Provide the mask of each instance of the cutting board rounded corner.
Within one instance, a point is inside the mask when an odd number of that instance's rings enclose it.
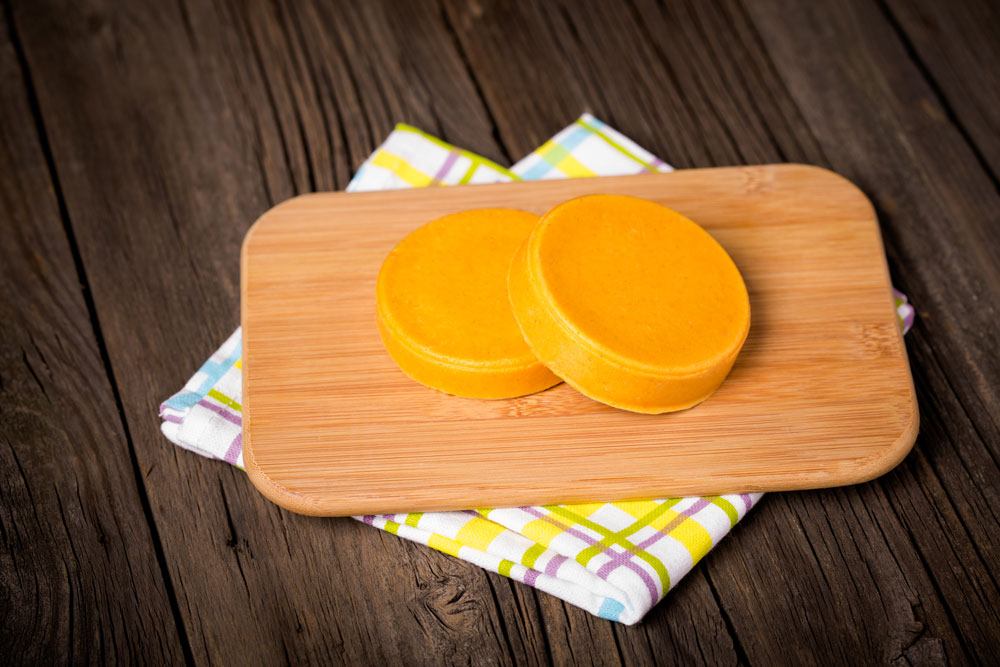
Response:
[[[911,382],[909,413],[909,418],[898,438],[890,445],[862,460],[853,471],[854,474],[846,474],[837,482],[837,486],[849,485],[866,483],[890,472],[903,461],[912,450],[915,445],[919,430],[920,416],[915,392]]]
[[[762,167],[768,168],[778,171],[799,171],[804,173],[808,173],[813,177],[828,180],[839,187],[846,187],[853,192],[854,195],[861,198],[871,207],[871,201],[862,189],[850,179],[842,174],[828,168],[813,164],[793,162],[794,163],[786,163],[762,165]],[[872,211],[874,215],[874,208],[872,205]]]
[[[244,441],[244,469],[251,482],[263,496],[280,507],[295,513],[312,516],[326,516],[346,514],[335,507],[325,507],[308,495],[294,492],[271,478],[257,463],[253,456],[253,449],[245,436]]]
[[[862,201],[868,211],[870,211],[872,219],[877,223],[878,219],[876,210],[871,200],[863,189],[851,179],[840,173],[828,168],[816,165],[805,163],[790,163],[789,166],[810,171],[820,177],[838,185],[838,187],[845,187],[853,193],[854,197]]]
[[[332,195],[336,195],[344,193],[304,193],[284,200],[273,206],[258,217],[247,230],[244,236],[241,247],[241,258],[245,259],[251,242],[260,232],[274,223],[278,213],[285,213],[289,209],[296,208],[304,204],[310,199],[321,198],[328,198]]]

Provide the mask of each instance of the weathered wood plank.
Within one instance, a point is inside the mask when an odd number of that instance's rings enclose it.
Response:
[[[883,8],[888,18],[900,32],[904,45],[940,98],[942,110],[957,126],[971,144],[971,148],[995,181],[1000,173],[1000,13],[995,2],[988,0],[967,0],[945,3],[928,0],[883,0]]]
[[[0,662],[7,664],[105,663],[116,660],[180,663],[184,653],[143,505],[127,440],[101,355],[73,256],[60,216],[58,187],[46,161],[43,136],[32,112],[30,78],[19,61],[17,34],[5,15],[0,16],[0,187],[0,441]]]

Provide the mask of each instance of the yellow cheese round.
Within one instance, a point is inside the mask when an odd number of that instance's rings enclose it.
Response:
[[[523,334],[536,356],[553,372],[588,397],[612,406],[641,413],[661,413],[689,408],[709,397],[725,379],[746,339],[750,323],[749,297],[742,277],[729,255],[705,230],[678,213],[653,202],[627,196],[593,195],[567,201],[544,215],[513,260],[507,285],[513,310]]]
[[[539,362],[523,339],[511,311],[507,293],[507,276],[511,259],[539,218],[524,211],[509,209],[480,209],[444,216],[418,228],[403,239],[385,259],[378,276],[376,290],[378,330],[391,357],[408,376],[425,385],[458,396],[489,399],[507,398],[538,392],[561,381]]]

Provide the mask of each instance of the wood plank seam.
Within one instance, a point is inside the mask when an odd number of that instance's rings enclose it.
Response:
[[[193,663],[193,657],[180,611],[176,593],[152,511],[148,494],[138,460],[105,340],[99,321],[93,296],[55,163],[43,115],[34,85],[31,70],[17,31],[12,9],[9,2],[4,1],[4,10],[10,39],[20,67],[27,101],[35,125],[34,129],[42,152],[57,204],[60,220],[72,258],[74,269],[80,283],[80,289],[107,379],[111,388],[119,422],[124,432],[136,488],[151,537],[156,557],[170,605],[172,616],[181,642],[181,646],[186,662]]]

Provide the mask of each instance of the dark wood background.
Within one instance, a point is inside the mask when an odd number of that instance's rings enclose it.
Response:
[[[992,2],[747,0],[662,2],[359,2],[3,0],[0,63],[0,645],[4,662],[377,663],[963,663],[995,661],[1000,635],[1000,189],[1000,13]],[[521,585],[352,521],[307,518],[283,512],[260,497],[239,471],[172,447],[158,432],[157,405],[183,383],[238,322],[238,250],[245,228],[272,204],[303,191],[339,189],[399,120],[509,164],[585,111],[590,110],[678,167],[797,161],[829,166],[859,183],[878,207],[894,281],[916,303],[919,317],[907,341],[923,419],[916,450],[893,473],[864,486],[806,493],[772,494],[637,627],[610,624]]]

